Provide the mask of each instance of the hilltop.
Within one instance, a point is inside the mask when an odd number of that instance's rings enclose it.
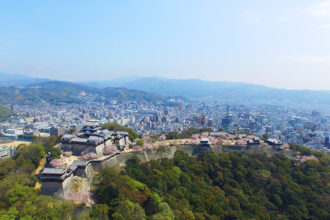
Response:
[[[50,104],[55,104],[57,105],[75,103],[81,103],[84,96],[92,96],[91,101],[95,98],[96,101],[102,101],[111,99],[145,101],[165,101],[167,97],[160,95],[154,94],[142,91],[133,90],[124,88],[110,88],[110,87],[102,89],[94,88],[74,83],[59,81],[46,81],[48,82],[43,82],[20,87],[15,86],[5,87],[0,87],[0,103],[7,104],[22,104],[31,105],[46,102]]]

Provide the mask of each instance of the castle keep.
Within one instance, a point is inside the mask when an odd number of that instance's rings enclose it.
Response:
[[[103,131],[100,127],[93,125],[85,125],[82,129],[78,134],[74,135],[67,134],[62,137],[60,147],[62,151],[71,151],[73,155],[80,156],[82,152],[86,151],[94,153],[99,157],[103,156],[104,149],[105,147],[113,144],[117,146],[119,150],[124,149],[129,144],[128,133],[123,131],[118,131],[116,132],[105,129]]]

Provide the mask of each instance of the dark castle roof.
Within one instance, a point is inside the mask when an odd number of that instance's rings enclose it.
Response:
[[[97,145],[101,144],[110,139],[120,139],[126,136],[128,136],[128,132],[122,131],[113,132],[106,129],[102,130],[100,127],[94,126],[84,126],[82,130],[76,135],[67,134],[62,137],[61,142],[63,144],[80,144],[97,146]]]

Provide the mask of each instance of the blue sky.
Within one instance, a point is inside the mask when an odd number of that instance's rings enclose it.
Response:
[[[18,73],[32,76],[74,81],[81,80],[99,80],[130,76],[154,76],[174,78],[196,78],[215,81],[236,81],[267,85],[280,88],[299,89],[330,89],[330,0],[237,0],[233,1],[211,0],[186,0],[92,1],[73,0],[69,1],[36,1],[23,1],[0,0],[0,72]]]

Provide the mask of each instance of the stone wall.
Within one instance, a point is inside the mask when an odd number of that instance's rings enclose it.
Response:
[[[62,195],[63,193],[63,187],[62,182],[50,181],[43,181],[41,187],[41,194],[51,196]]]
[[[62,151],[72,151],[74,156],[75,155],[80,156],[83,151],[87,150],[88,152],[92,152],[97,154],[98,157],[104,156],[103,155],[104,148],[106,143],[103,143],[97,146],[88,145],[78,144],[61,144],[60,146]]]

